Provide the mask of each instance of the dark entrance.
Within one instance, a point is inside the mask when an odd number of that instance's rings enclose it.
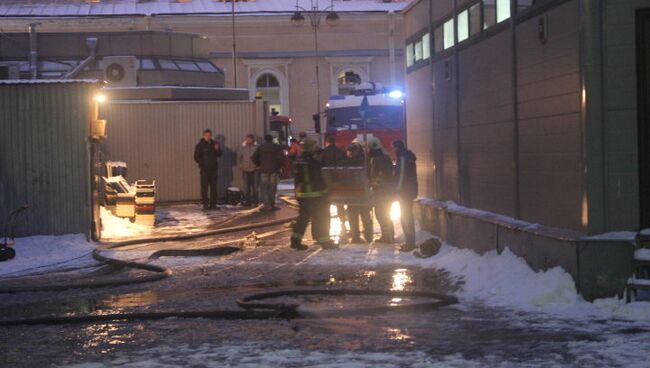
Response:
[[[640,220],[642,228],[650,228],[650,8],[637,12],[637,53],[638,59],[637,63],[638,89],[639,149],[639,157],[640,197],[640,202],[641,216]]]

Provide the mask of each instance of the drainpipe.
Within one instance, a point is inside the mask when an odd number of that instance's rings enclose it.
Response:
[[[98,38],[94,37],[90,37],[86,39],[86,43],[89,49],[89,56],[78,64],[78,65],[62,77],[59,79],[71,79],[75,77],[82,71],[92,62],[96,59],[96,51],[98,42]]]
[[[389,56],[390,78],[390,82],[391,86],[395,86],[396,81],[395,64],[396,57],[395,56],[395,39],[394,35],[395,29],[395,13],[391,10],[388,14],[389,32],[388,47],[389,45]]]
[[[30,78],[33,79],[38,79],[38,68],[37,61],[38,63],[37,44],[37,36],[36,27],[40,25],[40,23],[30,23],[29,26],[30,50],[29,58],[29,62]]]

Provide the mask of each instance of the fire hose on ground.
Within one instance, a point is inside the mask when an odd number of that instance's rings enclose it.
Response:
[[[369,290],[357,289],[289,289],[249,295],[237,301],[240,310],[175,311],[161,312],[126,312],[106,314],[70,316],[53,316],[7,320],[0,320],[0,326],[35,325],[53,325],[87,323],[163,320],[168,318],[191,319],[198,318],[224,320],[301,319],[328,318],[348,316],[362,316],[393,312],[419,312],[428,311],[458,303],[456,296],[432,292],[416,291]],[[345,309],[335,309],[315,311],[303,310],[297,302],[292,304],[280,303],[263,303],[258,301],[282,297],[311,296],[314,295],[337,296],[383,296],[393,298],[428,298],[434,300],[420,303],[393,304]]]
[[[427,311],[455,304],[459,301],[455,296],[440,293],[421,291],[368,290],[358,289],[290,289],[266,292],[249,295],[237,300],[237,305],[242,309],[236,310],[179,311],[153,312],[125,312],[96,315],[83,315],[53,316],[4,320],[0,320],[0,326],[33,325],[54,325],[84,323],[160,320],[172,318],[189,319],[198,318],[224,320],[300,319],[313,318],[325,318],[395,312]],[[118,286],[161,280],[172,275],[171,270],[165,267],[145,263],[115,259],[101,254],[101,252],[131,245],[148,243],[197,239],[203,237],[232,233],[283,224],[296,220],[296,215],[292,217],[272,220],[254,224],[233,226],[192,234],[131,240],[98,247],[92,253],[94,259],[109,265],[150,271],[154,274],[134,279],[82,282],[57,285],[0,287],[0,293],[9,293],[64,290],[78,288],[96,288]],[[365,307],[311,311],[303,309],[298,303],[270,303],[261,301],[283,297],[313,296],[318,295],[333,297],[340,296],[381,296],[395,298],[425,298],[433,300],[424,302],[398,304],[394,303]],[[213,248],[188,249],[182,252],[204,252]],[[170,250],[163,250],[161,256],[167,255]]]
[[[122,260],[106,256],[100,253],[131,245],[161,242],[190,240],[205,237],[233,233],[284,224],[296,220],[296,215],[285,218],[277,219],[251,224],[233,226],[205,231],[198,233],[130,240],[99,246],[92,251],[92,258],[104,264],[121,268],[130,268],[152,272],[152,274],[140,277],[117,280],[102,280],[71,282],[63,284],[56,284],[25,286],[0,286],[0,293],[40,292],[59,291],[71,289],[112,287],[157,281],[172,276],[172,271],[167,267],[140,262]],[[205,252],[208,248],[182,250],[188,255],[194,251],[198,253]]]

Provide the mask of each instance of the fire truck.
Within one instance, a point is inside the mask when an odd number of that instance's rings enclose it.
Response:
[[[375,83],[364,83],[356,88],[352,95],[342,96],[331,96],[327,105],[326,116],[327,122],[326,135],[332,135],[336,137],[337,146],[344,149],[355,139],[363,143],[372,136],[377,137],[388,151],[392,151],[391,143],[398,139],[405,140],[406,132],[405,105],[402,92],[398,90],[388,90]]]

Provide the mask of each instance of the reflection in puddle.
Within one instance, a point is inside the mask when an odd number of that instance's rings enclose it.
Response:
[[[391,291],[404,291],[407,287],[413,283],[411,272],[407,269],[400,268],[395,270],[392,276],[392,280]]]
[[[387,334],[389,339],[395,341],[410,341],[414,338],[410,335],[409,335],[407,329],[394,328],[386,327],[385,330]]]
[[[120,333],[120,328],[116,325],[108,323],[110,324],[101,324],[97,325],[95,324],[87,326],[82,329],[82,334],[86,337],[86,341],[83,343],[83,347],[87,349],[105,346],[106,345],[111,346],[115,346],[129,343],[134,337],[134,332],[126,332]],[[106,353],[112,350],[105,347],[101,351],[102,353]]]

